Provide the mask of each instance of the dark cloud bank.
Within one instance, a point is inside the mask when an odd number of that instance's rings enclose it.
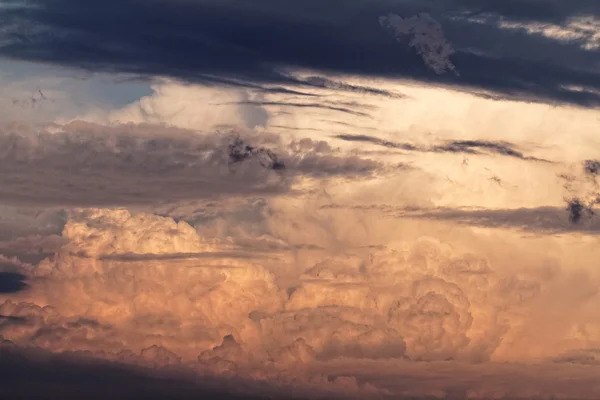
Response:
[[[228,388],[225,380],[218,378],[206,378],[199,382],[199,378],[192,378],[190,374],[174,371],[134,367],[118,363],[98,360],[80,353],[52,354],[36,349],[24,349],[9,345],[0,345],[0,399],[73,399],[77,398],[96,399],[178,399],[252,400],[275,398],[275,391],[256,388],[250,389],[242,382]],[[300,399],[304,397],[287,395],[284,398]],[[239,394],[240,390],[246,393]]]
[[[103,2],[88,0],[32,0],[22,7],[4,7],[0,12],[0,21],[4,27],[0,56],[17,59],[47,62],[99,71],[125,72],[146,75],[167,75],[204,83],[254,85],[276,84],[323,87],[326,83],[319,79],[299,80],[283,72],[285,68],[309,68],[313,70],[369,76],[408,78],[457,86],[470,91],[491,90],[498,96],[531,100],[558,101],[594,106],[600,102],[600,76],[596,70],[600,57],[600,52],[583,48],[580,40],[563,42],[521,30],[507,30],[498,24],[497,18],[503,16],[519,21],[547,21],[560,23],[573,16],[597,16],[600,8],[594,1],[513,0],[507,1],[485,0],[421,1],[355,0],[351,1],[293,0],[217,1],[213,0],[165,1],[108,0]],[[456,51],[451,58],[461,75],[437,75],[425,67],[422,59],[415,49],[397,40],[380,26],[377,18],[393,13],[406,18],[427,12],[442,24],[446,37]],[[484,22],[475,22],[467,18],[482,15],[489,19]],[[356,90],[339,83],[338,89]],[[568,89],[576,86],[586,90]]]

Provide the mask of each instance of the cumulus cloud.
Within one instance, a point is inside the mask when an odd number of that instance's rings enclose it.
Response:
[[[153,368],[167,368],[193,375],[195,371],[236,379],[264,380],[274,385],[297,385],[308,394],[324,390],[340,394],[349,385],[361,395],[448,396],[469,393],[470,399],[495,393],[519,395],[528,392],[578,394],[582,393],[550,384],[553,373],[577,374],[574,351],[600,344],[593,332],[600,324],[591,314],[598,291],[596,277],[546,265],[539,260],[530,269],[511,269],[498,262],[492,253],[472,254],[425,236],[382,247],[346,247],[346,254],[309,250],[301,255],[281,252],[275,260],[244,260],[216,254],[213,258],[195,256],[228,248],[231,243],[225,238],[204,238],[185,222],[143,213],[134,214],[122,209],[82,209],[72,213],[62,232],[62,242],[56,254],[36,266],[14,265],[29,290],[0,293],[0,336],[18,348],[30,346],[55,352],[79,352],[86,357]],[[579,306],[579,316],[552,321],[544,304],[561,295],[564,307],[553,310],[564,314]],[[523,363],[511,367],[498,362],[504,360],[527,362],[538,360],[545,360],[532,383],[523,378]],[[400,384],[382,373],[391,366],[408,374]],[[466,379],[475,362],[488,373],[484,380]],[[499,392],[498,381],[519,376],[516,389]],[[184,258],[110,258],[122,254],[157,256],[184,254]],[[454,368],[453,379],[466,378],[462,387],[455,386],[445,376],[444,368]],[[288,263],[294,264],[295,278],[280,280]],[[536,336],[532,324],[550,324],[546,335]],[[586,375],[580,376],[589,396],[595,391]],[[270,233],[293,243],[281,230]],[[516,253],[517,259],[528,262],[523,253]],[[301,229],[311,235],[310,223]],[[571,289],[577,287],[581,290],[577,296]],[[429,389],[422,388],[426,378]]]

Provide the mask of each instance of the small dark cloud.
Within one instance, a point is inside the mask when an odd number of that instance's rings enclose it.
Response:
[[[407,143],[399,143],[388,141],[371,136],[367,135],[340,134],[333,137],[341,140],[353,142],[363,142],[385,147],[389,148],[407,150],[414,151],[419,150],[417,146]]]
[[[27,280],[25,276],[21,274],[12,272],[0,272],[0,294],[5,294],[16,293],[27,289],[28,285],[25,280]],[[2,268],[2,264],[0,261],[0,268]]]
[[[570,222],[576,224],[580,222],[586,211],[590,216],[593,215],[593,211],[578,198],[575,198],[568,201],[566,209],[568,213]]]
[[[515,149],[515,145],[505,142],[484,141],[478,140],[459,140],[453,141],[445,145],[433,147],[432,151],[465,153],[470,154],[478,154],[477,149],[482,149],[495,154],[512,157],[524,160],[534,161],[549,162],[550,161],[533,157],[526,156],[521,152]]]
[[[277,170],[281,170],[285,169],[285,163],[279,159],[275,153],[268,149],[261,147],[256,147],[246,144],[240,137],[236,137],[228,146],[229,160],[230,164],[237,164],[252,159],[257,159],[261,166],[268,169]]]
[[[596,160],[585,160],[584,163],[584,169],[587,175],[594,176],[600,175],[600,161]]]

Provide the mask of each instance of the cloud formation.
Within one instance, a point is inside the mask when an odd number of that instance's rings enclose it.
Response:
[[[280,252],[277,260],[244,260],[216,254],[214,258],[193,256],[199,252],[221,250],[232,244],[223,238],[201,238],[189,224],[145,213],[133,215],[126,210],[83,209],[71,214],[62,234],[64,241],[55,255],[36,266],[21,266],[19,272],[30,289],[0,294],[0,336],[14,346],[30,346],[54,352],[79,352],[83,356],[103,359],[121,364],[171,370],[180,376],[193,376],[195,370],[230,379],[248,379],[250,392],[255,381],[265,379],[274,391],[293,384],[312,397],[325,392],[344,394],[344,386],[358,395],[453,398],[460,395],[475,399],[490,396],[524,396],[533,391],[543,397],[562,393],[567,398],[594,398],[599,389],[589,373],[581,375],[578,364],[590,362],[572,352],[600,344],[593,333],[600,325],[600,320],[591,316],[598,293],[597,276],[570,266],[537,259],[528,269],[515,270],[494,257],[495,250],[484,255],[486,239],[480,239],[479,254],[461,252],[454,246],[426,237],[377,248],[346,247],[346,254],[310,250],[291,258]],[[585,390],[552,384],[554,374],[578,376]],[[544,304],[559,296],[565,307],[552,310],[566,319],[551,318]],[[537,254],[532,245],[513,255],[525,263]],[[127,258],[109,257],[124,254],[148,256],[183,254],[184,258]],[[288,263],[292,264],[296,279],[280,280]],[[475,368],[483,369],[487,378],[467,378]],[[307,220],[301,230],[310,236],[314,222]],[[383,371],[404,371],[400,381]],[[542,337],[533,327],[550,323]],[[510,389],[499,385],[507,379],[517,379]],[[531,381],[523,368],[536,368]],[[388,229],[379,222],[371,221],[382,231]],[[274,230],[270,233],[280,237],[284,230]],[[447,378],[447,368],[453,368],[452,379]],[[577,307],[577,316],[565,317]],[[526,366],[535,360],[537,367]],[[330,382],[341,375],[348,377]],[[453,384],[460,378],[463,385]]]
[[[44,382],[44,391],[84,392],[86,380],[95,373],[104,388],[127,377],[140,396],[241,396],[309,398],[595,400],[600,396],[600,320],[597,309],[600,293],[598,217],[592,215],[599,196],[597,113],[591,108],[598,101],[595,36],[595,8],[532,2],[411,1],[254,1],[122,2],[98,4],[91,1],[57,0],[48,4],[37,2],[0,8],[0,46],[0,55],[86,69],[90,73],[33,91],[43,80],[0,77],[18,82],[7,90],[6,103],[17,93],[25,100],[8,105],[24,113],[0,115],[0,380]],[[107,79],[140,79],[143,86],[103,86],[80,98],[98,71],[117,72]],[[87,104],[87,98],[111,100],[102,108]]]
[[[436,74],[442,74],[448,71],[458,75],[456,68],[452,63],[449,58],[455,51],[445,38],[440,24],[428,14],[425,13],[405,19],[397,15],[392,14],[378,18],[380,23],[385,29],[389,29],[400,42],[404,36],[410,36],[409,46],[414,47],[418,53],[423,59],[428,68],[432,69]]]
[[[528,19],[559,21],[570,16],[594,18],[597,10],[586,3],[567,7],[548,6],[551,12],[541,10],[540,2],[528,2],[521,6],[482,5],[458,0],[449,3],[404,1],[391,4],[385,1],[324,3],[312,0],[309,7],[301,8],[293,1],[264,1],[250,5],[238,0],[225,3],[210,1],[180,3],[119,1],[119,7],[99,7],[91,1],[59,0],[51,4],[35,1],[19,7],[4,7],[0,15],[3,25],[1,55],[8,58],[50,63],[96,71],[114,71],[152,76],[168,76],[214,85],[246,86],[273,90],[273,85],[310,86],[310,82],[299,79],[289,71],[304,69],[353,75],[406,78],[459,87],[473,91],[491,91],[500,96],[539,101],[558,101],[590,106],[598,105],[599,75],[588,65],[596,65],[599,55],[596,49],[582,48],[577,40],[565,42],[552,36],[517,30],[476,18],[487,13],[509,15],[517,19],[524,9]],[[438,21],[456,52],[453,61],[460,65],[461,77],[438,75],[423,66],[422,53],[431,62],[431,54],[449,54],[449,45],[441,52],[424,51],[422,45],[429,42],[418,39],[417,51],[398,51],[398,44],[381,29],[377,18],[388,14],[396,15],[413,28],[431,25],[418,22],[425,18]],[[439,32],[439,25],[432,26],[427,32]],[[451,68],[446,61],[434,68]],[[553,60],[542,69],[539,63]],[[415,38],[422,38],[420,27]],[[117,24],[119,29],[106,27]]]
[[[296,181],[303,178],[353,177],[368,176],[383,168],[380,162],[334,150],[326,144],[304,139],[297,143],[282,140],[274,135],[247,135],[252,145],[251,158],[242,163],[236,162],[248,158],[234,148],[229,148],[239,134],[200,133],[165,126],[143,124],[101,125],[75,121],[68,124],[44,128],[15,124],[4,127],[0,134],[0,167],[5,173],[1,182],[0,197],[5,202],[52,205],[113,205],[153,203],[191,199],[243,195],[275,195],[288,192]],[[230,168],[232,160],[238,164],[234,170]]]

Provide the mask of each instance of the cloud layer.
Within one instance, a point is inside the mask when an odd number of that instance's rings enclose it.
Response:
[[[66,125],[42,128],[18,124],[6,125],[0,133],[3,151],[0,155],[0,165],[4,172],[0,197],[4,202],[52,205],[100,205],[137,204],[254,194],[273,195],[288,192],[294,182],[302,178],[352,177],[369,176],[384,168],[380,162],[335,150],[326,144],[306,139],[299,141],[285,142],[273,135],[246,135],[248,139],[240,139],[236,132],[203,134],[159,125],[136,125],[130,124],[106,126],[75,121]],[[233,160],[230,146],[236,140],[246,140],[256,148],[259,153],[239,160]],[[273,157],[285,168],[274,168]]]
[[[302,82],[288,72],[298,68],[358,75],[415,79],[461,87],[474,91],[489,90],[500,96],[532,100],[557,101],[593,106],[598,104],[598,78],[595,68],[599,55],[596,48],[583,48],[580,36],[566,40],[530,28],[532,23],[556,23],[574,16],[595,22],[598,10],[588,2],[571,7],[557,6],[555,1],[538,1],[510,2],[510,6],[501,6],[494,1],[481,5],[469,1],[429,2],[402,1],[392,4],[386,1],[311,2],[310,6],[301,7],[294,1],[262,1],[249,5],[241,1],[220,2],[200,1],[182,3],[119,1],[118,7],[100,6],[93,1],[60,0],[49,4],[36,1],[2,9],[0,16],[3,23],[1,55],[10,58],[46,62],[90,70],[170,76],[197,82],[253,86],[292,84],[298,86],[310,86],[310,82]],[[421,38],[424,32],[440,32],[443,24],[445,37],[435,43],[450,43],[456,52],[447,66],[455,65],[462,75],[438,75],[423,65],[423,55],[430,65],[435,53],[450,55],[448,44],[442,52],[427,48],[427,43],[414,38],[411,47],[402,47],[381,28],[378,19],[393,13]],[[509,18],[508,22],[498,23],[500,17]]]

